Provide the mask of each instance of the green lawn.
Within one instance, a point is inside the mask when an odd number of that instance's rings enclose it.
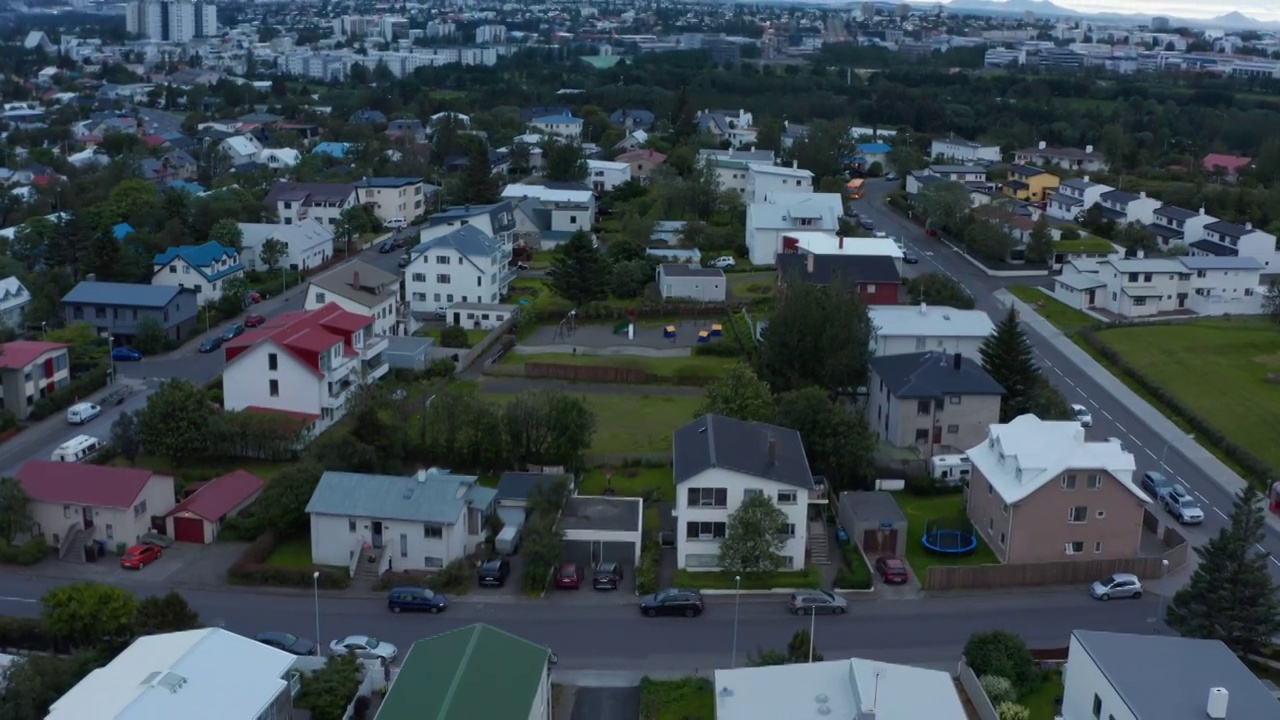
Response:
[[[1061,240],[1054,243],[1054,249],[1059,252],[1070,253],[1079,253],[1083,252],[1094,253],[1109,253],[1115,251],[1112,243],[1104,238],[1085,233],[1081,238],[1074,240]]]
[[[773,573],[754,573],[742,574],[741,590],[766,590],[776,588],[817,588],[821,586],[821,577],[817,566],[810,566],[801,571],[781,571]],[[738,587],[735,574],[727,571],[695,572],[684,570],[677,570],[674,584],[678,587],[701,589],[733,590]]]
[[[1062,697],[1064,688],[1061,673],[1057,671],[1052,671],[1045,676],[1043,683],[1037,691],[1018,699],[1017,702],[1030,710],[1029,720],[1054,720],[1056,711],[1055,704],[1056,698]]]
[[[716,377],[741,359],[715,356],[692,355],[683,357],[648,357],[621,354],[599,355],[544,353],[523,354],[509,351],[501,359],[500,364],[522,366],[528,363],[539,363],[627,368],[641,369],[650,374],[668,378],[683,377]],[[723,337],[712,342],[727,342]]]
[[[1096,336],[1118,353],[1134,368],[1161,386],[1229,438],[1274,467],[1280,467],[1280,445],[1275,442],[1275,427],[1280,421],[1280,384],[1266,381],[1269,373],[1280,373],[1280,335],[1273,325],[1262,319],[1216,318],[1165,325],[1137,325],[1100,331]]]
[[[473,347],[483,340],[491,331],[490,330],[470,329],[465,329],[467,337],[467,348]],[[438,345],[440,341],[440,334],[443,328],[434,328],[426,331],[426,336],[435,339]]]
[[[922,584],[926,578],[928,568],[934,566],[974,565],[998,564],[999,560],[979,535],[977,548],[973,553],[963,556],[938,555],[926,549],[921,541],[927,526],[932,521],[942,523],[954,529],[969,527],[964,511],[964,495],[959,493],[930,496],[922,496],[905,493],[895,493],[894,497],[908,521],[908,535],[906,545],[906,558]]]
[[[578,486],[578,493],[584,495],[602,495],[607,487],[612,486],[617,496],[648,497],[661,501],[675,501],[675,489],[671,466],[657,468],[643,467],[631,467],[611,470],[611,477],[606,479],[605,468],[594,468],[584,475]]]
[[[268,557],[265,564],[271,566],[297,568],[309,568],[313,566],[310,549],[310,537],[302,537],[283,541],[276,546]]]
[[[1006,288],[1012,295],[1032,306],[1035,311],[1059,329],[1067,333],[1098,324],[1099,320],[1079,310],[1072,308],[1035,287],[1029,286],[1014,285]]]
[[[776,274],[772,272],[762,272],[758,273],[740,273],[727,275],[728,284],[733,299],[748,299],[772,296],[775,291],[777,281]]]
[[[583,397],[596,416],[596,434],[590,453],[616,455],[669,452],[672,447],[672,434],[677,428],[694,419],[694,413],[703,405],[703,397],[693,395],[647,395],[584,393]],[[480,389],[484,397],[501,404],[509,401],[514,395],[502,393],[484,393],[482,383]]]
[[[641,680],[640,720],[716,720],[714,686],[711,680],[704,678],[692,677],[679,680],[656,681],[644,676]]]

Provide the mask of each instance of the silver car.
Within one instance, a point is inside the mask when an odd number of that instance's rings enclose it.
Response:
[[[791,595],[788,607],[789,611],[797,615],[822,614],[845,614],[848,609],[848,603],[844,598],[827,591],[814,589],[795,592]]]
[[[365,635],[352,635],[332,641],[329,647],[330,653],[336,655],[348,653],[354,653],[359,659],[395,661],[398,653],[397,649],[393,644]]]
[[[1129,573],[1118,573],[1093,583],[1090,590],[1091,595],[1094,599],[1105,601],[1115,598],[1130,598],[1137,599],[1142,596],[1143,590],[1140,580],[1136,575]]]

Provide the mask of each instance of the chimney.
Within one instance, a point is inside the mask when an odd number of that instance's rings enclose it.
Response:
[[[1226,688],[1218,687],[1210,688],[1207,706],[1207,716],[1214,720],[1224,720],[1227,716],[1229,693]]]
[[[1203,216],[1206,214],[1205,207],[1202,205],[1199,209],[1199,215]]]
[[[1145,199],[1147,197],[1147,193],[1144,191],[1140,191],[1139,195],[1141,199]]]
[[[927,315],[927,305],[923,300],[920,304],[919,311],[920,315],[923,316]]]
[[[352,287],[357,290],[361,289],[360,278],[359,272],[355,271],[353,274],[352,283]]]
[[[426,468],[421,467],[417,470],[415,478],[418,483],[425,483],[428,476],[428,472]]]
[[[953,354],[953,368],[958,371],[962,369],[962,354],[958,352]]]
[[[1251,221],[1247,221],[1244,226],[1246,230],[1253,230],[1253,226]]]
[[[1082,177],[1083,181],[1087,183],[1090,182],[1090,177],[1087,173]]]
[[[798,160],[794,159],[793,160],[792,165],[792,169],[798,169]]]
[[[811,275],[814,271],[815,261],[815,257],[813,253],[806,253],[806,260],[807,272]]]
[[[774,436],[770,435],[768,439],[767,451],[768,453],[768,463],[771,467],[776,464],[777,445],[777,441]]]
[[[1094,151],[1094,146],[1092,145],[1086,145],[1085,149],[1085,153],[1088,154],[1092,154]]]
[[[1038,144],[1038,149],[1042,151],[1046,149],[1048,144],[1044,141],[1040,141]]]

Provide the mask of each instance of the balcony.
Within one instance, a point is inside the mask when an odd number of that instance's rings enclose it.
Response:
[[[389,340],[385,337],[368,337],[362,345],[357,350],[361,360],[367,361],[376,356],[379,356],[389,348]],[[370,331],[366,329],[366,335]]]

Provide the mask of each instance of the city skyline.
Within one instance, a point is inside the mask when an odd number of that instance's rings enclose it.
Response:
[[[1146,15],[1199,20],[1208,20],[1234,11],[1263,22],[1280,22],[1280,5],[1272,0],[1239,0],[1226,7],[1202,0],[1126,0],[1122,3],[1109,2],[1105,0],[1051,0],[1057,6],[1084,14],[1107,14]],[[948,0],[952,4],[966,5],[965,0]],[[1027,4],[1018,0],[1012,0],[1021,9]]]

